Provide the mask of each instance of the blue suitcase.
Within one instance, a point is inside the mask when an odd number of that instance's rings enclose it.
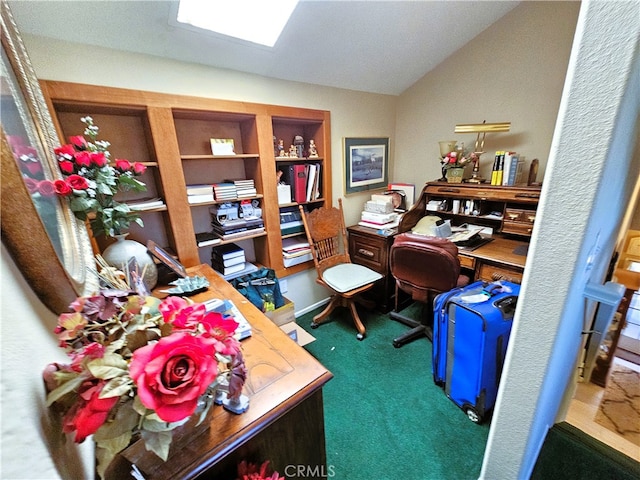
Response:
[[[480,281],[438,295],[434,301],[433,356],[432,364],[434,381],[438,385],[442,386],[447,396],[464,411],[472,422],[481,423],[494,406],[509,338],[520,285],[504,281],[489,283]]]

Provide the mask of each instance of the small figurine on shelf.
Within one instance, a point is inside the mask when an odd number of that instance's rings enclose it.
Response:
[[[317,150],[314,139],[311,139],[310,142],[309,146],[308,153],[309,158],[317,158],[318,156]]]
[[[295,145],[296,149],[296,154],[295,156],[299,158],[303,158],[304,156],[304,140],[302,136],[298,135],[297,134],[294,138],[293,144]]]
[[[284,157],[284,143],[283,139],[281,139],[278,141],[277,148],[276,157]]]
[[[292,158],[298,158],[296,146],[295,145],[291,145],[289,151],[289,157]]]

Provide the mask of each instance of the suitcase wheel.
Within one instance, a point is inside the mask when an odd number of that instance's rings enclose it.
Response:
[[[482,422],[482,417],[479,413],[474,407],[469,405],[464,405],[463,410],[471,421],[478,424]]]

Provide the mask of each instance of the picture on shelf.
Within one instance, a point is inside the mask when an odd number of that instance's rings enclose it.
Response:
[[[345,167],[345,194],[350,194],[370,190],[378,189],[386,187],[388,181],[389,159],[389,138],[345,138],[344,143]]]
[[[165,250],[159,246],[152,240],[148,240],[147,244],[147,248],[150,254],[156,258],[178,275],[183,278],[187,278],[187,273],[185,268],[179,261],[174,258]]]
[[[210,141],[212,153],[214,155],[235,155],[234,143],[234,139],[221,139],[211,138]]]

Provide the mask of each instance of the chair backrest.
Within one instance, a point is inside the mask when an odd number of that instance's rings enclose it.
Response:
[[[414,300],[427,301],[430,292],[442,292],[450,290],[457,286],[460,273],[460,265],[457,246],[447,239],[420,235],[406,232],[396,236],[390,251],[390,268],[399,288],[411,294]]]
[[[309,242],[315,266],[320,278],[323,271],[332,266],[342,263],[351,263],[347,245],[347,237],[342,208],[342,200],[338,198],[339,208],[325,206],[315,209],[308,213],[304,211],[302,206],[299,206],[308,242]]]

